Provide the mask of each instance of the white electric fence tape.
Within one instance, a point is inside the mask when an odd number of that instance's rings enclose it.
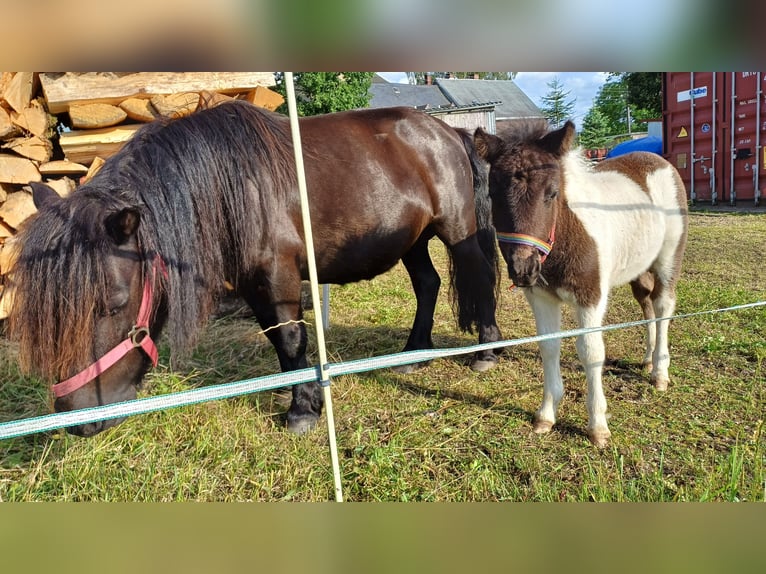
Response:
[[[59,413],[0,423],[0,439],[4,439],[57,429],[68,426],[94,422],[101,420],[124,417],[259,392],[312,381],[320,381],[319,366],[305,369],[162,395],[63,413]],[[473,353],[481,350],[533,343],[548,339],[575,337],[584,334],[636,327],[666,319],[652,319],[610,325],[594,328],[569,330],[556,333],[457,348],[418,350],[324,365],[329,378],[436,359]],[[675,315],[666,320],[683,319],[705,315],[749,309],[766,305],[766,300],[719,309]]]

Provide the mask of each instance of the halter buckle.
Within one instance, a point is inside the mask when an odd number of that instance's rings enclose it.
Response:
[[[134,325],[131,329],[128,334],[128,338],[131,342],[134,348],[142,346],[141,344],[150,334],[148,327],[145,326],[141,327]]]

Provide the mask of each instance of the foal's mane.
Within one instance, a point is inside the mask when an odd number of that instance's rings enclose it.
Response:
[[[527,119],[523,120],[517,120],[512,122],[501,130],[498,135],[508,147],[531,144],[540,139],[547,133],[549,129],[547,121],[538,119]]]
[[[145,263],[158,254],[164,260],[168,274],[155,277],[157,292],[163,294],[168,314],[168,334],[172,348],[182,351],[189,348],[227,280],[236,285],[239,271],[247,271],[248,253],[263,247],[271,225],[280,226],[279,215],[295,182],[292,146],[286,118],[235,100],[179,119],[157,121],[142,128],[92,179],[63,200],[30,218],[18,235],[19,255],[9,277],[16,288],[8,324],[10,336],[19,341],[20,363],[50,378],[66,376],[83,350],[92,348],[96,317],[105,307],[107,257],[113,248],[103,224],[109,216],[127,208],[138,210],[141,216],[137,237],[141,258]]]

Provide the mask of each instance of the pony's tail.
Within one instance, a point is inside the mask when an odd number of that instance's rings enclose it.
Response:
[[[488,165],[479,156],[474,146],[472,134],[465,129],[455,128],[460,137],[470,162],[472,170],[477,228],[477,241],[488,265],[487,273],[492,292],[491,294],[493,307],[499,296],[500,281],[498,280],[500,271],[500,262],[497,250],[495,229],[492,222],[491,200],[489,196],[488,173]],[[461,279],[455,271],[454,265],[450,267],[451,282],[455,287],[453,294],[453,307],[456,307],[459,327],[465,331],[471,331],[477,316],[477,309],[466,301],[461,301],[461,293],[466,293],[471,291],[470,287],[460,285]]]

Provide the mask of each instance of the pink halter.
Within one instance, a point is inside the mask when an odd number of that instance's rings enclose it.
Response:
[[[149,322],[153,305],[153,281],[158,267],[166,274],[164,263],[158,255],[153,261],[151,280],[144,280],[143,295],[136,322],[129,332],[127,338],[120,343],[91,365],[73,377],[53,385],[52,389],[54,394],[58,398],[73,392],[99,376],[135,348],[141,348],[152,361],[152,365],[156,367],[158,359],[158,352],[156,346],[149,333]]]

